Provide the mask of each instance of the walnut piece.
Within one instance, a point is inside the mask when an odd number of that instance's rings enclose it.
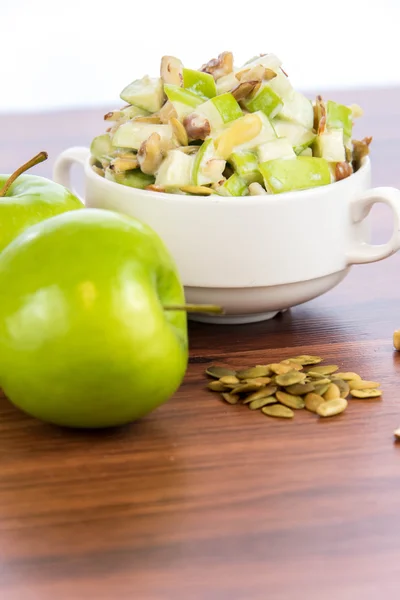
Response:
[[[186,130],[188,137],[193,140],[203,140],[209,135],[211,131],[211,127],[209,121],[203,116],[199,114],[195,113],[191,113],[184,118],[183,124]]]
[[[201,71],[211,74],[216,81],[223,76],[228,74],[233,71],[233,54],[230,52],[223,52],[216,59],[212,59],[207,63],[201,67]]]
[[[169,84],[176,85],[181,87],[183,84],[183,65],[181,61],[177,58],[172,56],[163,56],[161,62],[160,71],[160,75],[164,83],[165,84]]]
[[[253,92],[255,95],[261,85],[261,80],[254,80],[252,81],[243,81],[236,86],[231,92],[237,102],[239,102],[250,96]]]
[[[360,141],[356,140],[352,140],[353,150],[352,156],[353,158],[353,165],[357,169],[362,159],[369,154],[369,147],[372,141],[372,137],[366,137]]]
[[[353,170],[352,165],[346,162],[340,162],[336,164],[335,169],[335,181],[339,181],[348,177],[353,173]]]

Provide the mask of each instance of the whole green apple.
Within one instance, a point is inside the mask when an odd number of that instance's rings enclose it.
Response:
[[[0,175],[0,252],[16,237],[28,227],[58,214],[84,207],[82,202],[64,187],[42,177],[30,175],[21,175],[24,171],[46,159],[48,154],[41,152],[11,175]]]
[[[30,228],[13,241],[0,256],[0,383],[8,398],[17,406],[29,414],[48,422],[65,426],[96,428],[125,424],[141,417],[167,400],[179,386],[186,371],[188,352],[186,313],[180,309],[184,303],[184,292],[174,263],[160,239],[150,228],[131,218],[107,210],[83,209],[56,216]]]

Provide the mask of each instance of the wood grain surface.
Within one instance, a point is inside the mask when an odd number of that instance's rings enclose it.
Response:
[[[400,579],[400,445],[394,442],[393,430],[400,425],[400,354],[393,352],[391,339],[394,328],[400,328],[400,254],[380,263],[355,268],[338,288],[269,322],[244,326],[190,325],[191,361],[183,386],[169,402],[142,421],[118,430],[91,433],[63,430],[40,423],[15,410],[4,397],[0,399],[0,599],[5,600],[118,600],[371,600],[395,598]],[[239,406],[227,406],[205,389],[204,368],[212,362],[240,366],[279,360],[298,352],[322,354],[328,361],[382,383],[383,400],[352,401],[346,413],[334,419],[321,420],[304,410],[292,421],[273,420]],[[86,145],[103,127],[101,117],[105,110],[0,117],[1,171],[8,172],[42,148],[48,151],[51,158],[34,171],[49,176],[55,156],[69,145]],[[328,94],[335,99],[361,103],[367,113],[358,126],[358,135],[373,134],[372,158],[375,184],[400,186],[400,89]],[[372,212],[375,242],[387,239],[391,229],[388,211],[378,208]]]

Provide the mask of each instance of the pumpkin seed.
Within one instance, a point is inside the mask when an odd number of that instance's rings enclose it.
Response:
[[[226,386],[222,384],[219,380],[217,380],[209,382],[207,387],[212,391],[219,392],[223,392],[226,390]]]
[[[179,189],[183,192],[194,195],[206,196],[211,195],[215,192],[212,189],[205,186],[195,185],[184,185],[186,186],[181,186]]]
[[[399,439],[400,441],[400,427],[398,428],[394,431],[394,436],[397,438],[395,439]]]
[[[306,395],[305,400],[305,407],[308,411],[316,413],[319,405],[325,402],[324,398],[318,394],[314,393],[310,393]]]
[[[314,392],[319,395],[322,396],[325,394],[329,387],[330,383],[329,384],[317,385],[315,387]]]
[[[298,361],[304,366],[308,365],[312,365],[320,363],[323,359],[321,357],[309,355],[300,355],[295,357],[291,360],[294,360]]]
[[[267,405],[276,403],[276,399],[275,396],[269,396],[267,397],[254,400],[248,404],[249,408],[252,410],[257,410]]]
[[[310,370],[311,371],[307,371],[307,378],[314,380],[318,380],[325,379],[323,375],[314,371]],[[329,381],[330,383],[330,378]]]
[[[315,387],[313,383],[297,383],[299,384],[294,384],[285,388],[287,393],[299,396],[306,395],[306,394],[314,391]]]
[[[239,379],[235,376],[228,376],[230,375],[221,377],[219,381],[223,384],[226,385],[234,385],[239,384]]]
[[[284,406],[280,404],[273,404],[275,405],[267,406],[263,407],[261,410],[264,414],[271,417],[280,418],[294,418],[294,412],[288,407]]]
[[[324,366],[319,366],[315,367],[310,371],[314,374],[325,375],[329,375],[336,372],[338,370],[338,366],[336,365],[326,365]]]
[[[238,371],[236,375],[239,379],[244,380],[262,377],[270,375],[271,371],[269,367],[265,365],[260,365],[255,367]]]
[[[231,405],[236,404],[239,402],[239,396],[238,394],[230,393],[223,393],[221,394],[224,400]]]
[[[247,404],[252,401],[271,396],[277,391],[277,387],[275,386],[270,385],[262,388],[250,394],[243,402],[243,404]]]
[[[340,396],[343,398],[347,398],[350,392],[350,387],[348,383],[347,382],[340,379],[332,379],[332,383],[336,385],[339,388],[340,392]]]
[[[323,402],[317,407],[316,411],[319,416],[324,417],[329,417],[337,415],[343,412],[347,407],[348,403],[346,399],[340,398],[336,398],[331,400]]]
[[[400,330],[396,330],[393,335],[393,343],[394,347],[398,352],[400,349]]]
[[[281,361],[281,364],[289,366],[293,370],[297,370],[301,371],[303,368],[303,367],[300,362],[294,360],[288,359],[286,360]]]
[[[374,398],[382,396],[382,391],[378,389],[374,388],[370,388],[372,389],[355,389],[350,391],[350,393],[353,398],[362,399]]]
[[[277,375],[282,375],[287,373],[293,371],[293,367],[290,365],[285,364],[281,363],[273,363],[269,365],[268,365],[271,371]]]
[[[272,379],[269,377],[258,377],[256,378],[251,378],[243,381],[243,382],[250,383],[259,383],[263,385],[266,385],[272,382]]]
[[[224,376],[235,376],[237,372],[233,370],[225,367],[221,367],[213,365],[206,369],[206,374],[214,378],[219,379]]]
[[[172,117],[170,120],[170,124],[172,128],[174,136],[175,136],[180,146],[188,146],[189,140],[188,141],[188,136],[184,126],[183,125],[176,117]]]
[[[285,387],[296,384],[304,381],[306,377],[306,374],[301,372],[292,370],[285,374],[279,375],[275,378],[276,383],[281,386]]]
[[[234,392],[239,394],[250,393],[257,391],[264,386],[261,385],[263,384],[258,384],[253,382],[251,383],[245,383],[237,385],[233,387]]]
[[[311,379],[310,383],[311,383],[315,386],[326,385],[324,384],[329,384],[333,381],[331,379],[327,378],[322,378],[320,379]]]
[[[293,409],[303,409],[305,405],[303,399],[299,396],[288,394],[281,391],[276,392],[276,397],[280,403]]]
[[[344,372],[342,373],[335,373],[335,377],[344,381],[359,380],[361,380],[361,376],[356,373],[352,372]]]
[[[351,390],[358,390],[376,388],[380,387],[380,383],[372,381],[356,380],[354,380],[349,382],[350,391]]]
[[[338,386],[332,383],[331,383],[326,391],[323,395],[325,401],[330,401],[335,399],[340,398],[341,394],[340,395],[340,390]]]

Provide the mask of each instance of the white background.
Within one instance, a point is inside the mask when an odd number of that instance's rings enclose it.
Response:
[[[119,92],[130,81],[147,73],[157,75],[161,54],[172,54],[180,57],[186,66],[196,68],[223,50],[233,50],[238,65],[258,53],[273,52],[281,57],[294,85],[303,90],[381,86],[400,84],[399,44],[400,0],[276,0],[272,1],[239,0],[113,0],[0,0],[0,112],[38,111],[58,108],[106,105],[112,108],[119,105]]]

